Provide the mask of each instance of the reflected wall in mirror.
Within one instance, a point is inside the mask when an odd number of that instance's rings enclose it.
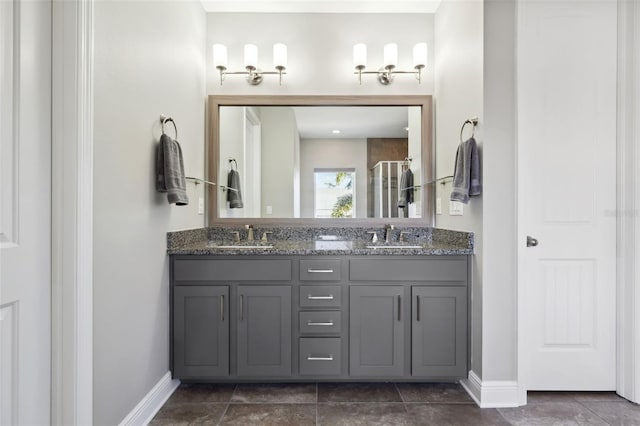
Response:
[[[254,222],[266,221],[299,220],[323,223],[331,219],[349,222],[354,220],[418,220],[423,224],[433,224],[433,185],[424,183],[433,180],[433,152],[431,138],[431,96],[364,96],[360,97],[294,96],[209,96],[210,121],[208,155],[208,179],[218,183],[217,187],[208,188],[208,219],[210,224],[250,219]],[[408,174],[413,175],[413,181],[407,181]]]

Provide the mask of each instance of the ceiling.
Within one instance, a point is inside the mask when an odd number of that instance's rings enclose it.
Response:
[[[335,107],[293,107],[301,139],[359,139],[375,137],[384,138],[406,138],[408,134],[406,128],[408,124],[408,112],[407,107],[383,107],[379,106],[369,107],[343,106]],[[340,130],[339,134],[332,133],[333,130]]]
[[[244,12],[267,13],[435,13],[442,0],[200,0],[207,12]]]

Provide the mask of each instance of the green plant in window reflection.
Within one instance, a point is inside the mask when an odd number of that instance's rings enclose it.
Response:
[[[336,218],[351,217],[353,216],[352,210],[353,208],[353,194],[351,193],[337,197],[336,203],[334,205],[330,216]],[[353,181],[353,174],[349,172],[337,172],[335,176],[335,184],[327,183],[328,186],[334,188],[340,186],[346,189],[352,189]]]
[[[331,217],[337,218],[350,217],[352,216],[353,198],[353,194],[346,194],[338,197],[336,202],[331,213]]]

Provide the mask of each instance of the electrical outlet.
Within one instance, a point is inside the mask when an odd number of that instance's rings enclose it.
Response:
[[[198,200],[198,214],[203,216],[205,207],[204,204],[204,197],[199,197]]]
[[[462,216],[463,214],[463,205],[461,202],[455,201],[450,201],[449,204],[449,214],[452,216]]]
[[[267,205],[266,208],[266,214],[273,214],[273,209],[271,205]]]
[[[437,197],[436,200],[436,214],[442,214],[442,201],[441,197]]]

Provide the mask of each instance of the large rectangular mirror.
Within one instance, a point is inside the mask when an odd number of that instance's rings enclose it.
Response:
[[[341,223],[414,222],[431,225],[433,221],[433,173],[432,110],[431,96],[209,96],[208,180],[218,184],[207,189],[208,224],[224,222],[315,223]]]

